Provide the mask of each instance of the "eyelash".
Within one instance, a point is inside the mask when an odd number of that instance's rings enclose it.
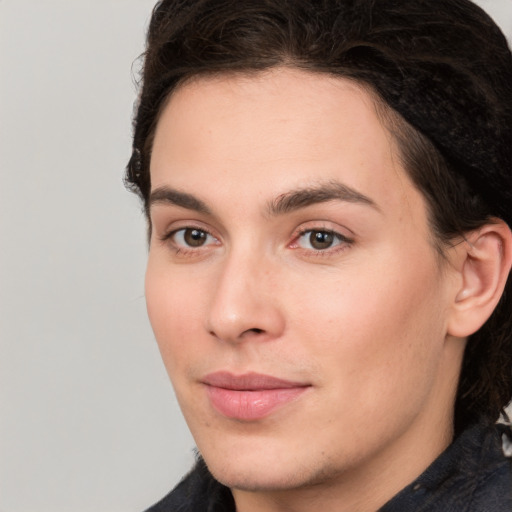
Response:
[[[340,233],[328,228],[315,227],[301,230],[293,237],[293,241],[288,245],[291,249],[301,251],[309,256],[320,257],[329,257],[345,250],[353,244],[354,240],[345,236]],[[193,225],[189,225],[172,230],[160,237],[161,242],[171,244],[176,255],[196,255],[205,247],[209,245],[193,247],[192,246],[178,245],[174,239],[177,234],[181,232],[192,231],[197,231],[218,241],[216,237],[207,229]],[[333,246],[328,247],[324,249],[304,248],[299,245],[299,240],[303,237],[309,234],[310,236],[314,233],[319,233],[332,236],[337,243]]]
[[[315,257],[328,257],[339,253],[349,248],[353,244],[354,240],[345,236],[338,232],[331,229],[315,227],[301,230],[294,238],[292,244],[290,245],[293,249],[306,252]],[[300,247],[298,243],[299,240],[306,235],[310,236],[314,233],[328,235],[332,236],[337,243],[333,246],[328,247],[324,249],[307,248],[307,249]]]
[[[174,237],[180,232],[193,231],[197,231],[203,233],[207,236],[211,237],[216,240],[218,239],[208,230],[202,227],[195,226],[193,225],[189,225],[172,230],[160,237],[161,242],[171,244],[177,256],[178,255],[191,255],[196,254],[204,247],[200,246],[196,247],[189,246],[179,245],[175,242]]]

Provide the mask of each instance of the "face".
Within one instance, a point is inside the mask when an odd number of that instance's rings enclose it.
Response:
[[[289,69],[275,69],[261,74],[197,79],[174,91],[157,124],[151,164],[152,195],[150,208],[152,231],[146,280],[147,307],[157,341],[180,405],[199,449],[214,475],[232,488],[246,490],[287,490],[357,475],[377,463],[410,465],[411,446],[421,460],[421,447],[446,428],[458,370],[446,348],[447,305],[451,296],[448,274],[433,246],[424,201],[401,167],[391,137],[377,117],[371,96],[351,81]]]

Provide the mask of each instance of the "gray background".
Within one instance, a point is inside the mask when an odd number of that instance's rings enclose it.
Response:
[[[0,419],[0,512],[140,511],[166,493],[191,464],[193,443],[179,412],[146,318],[143,285],[146,252],[144,220],[137,199],[123,189],[121,177],[130,152],[131,116],[136,90],[131,74],[132,64],[142,51],[144,34],[154,0],[0,0]],[[512,33],[512,0],[479,0],[511,37]]]

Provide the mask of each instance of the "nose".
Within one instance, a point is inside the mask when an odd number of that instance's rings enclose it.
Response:
[[[211,335],[223,341],[231,343],[237,343],[250,339],[269,340],[277,338],[281,335],[285,327],[285,319],[281,305],[278,300],[279,291],[278,274],[279,270],[263,257],[230,254],[219,268],[215,291],[212,297],[207,318],[207,328]]]

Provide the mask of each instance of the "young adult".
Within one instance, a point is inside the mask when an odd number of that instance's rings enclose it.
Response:
[[[511,467],[507,454],[507,427],[495,424],[512,395],[511,265],[512,261],[512,56],[502,33],[484,12],[468,0],[321,0],[163,0],[155,6],[148,34],[141,93],[135,117],[134,149],[126,181],[142,197],[149,222],[149,254],[145,295],[151,323],[177,397],[200,453],[196,469],[150,511],[437,511],[506,512],[512,508]]]

